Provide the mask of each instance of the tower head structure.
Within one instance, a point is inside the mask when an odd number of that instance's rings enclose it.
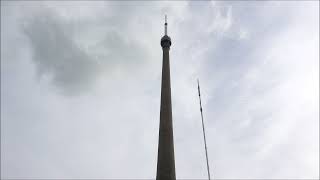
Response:
[[[161,39],[161,44],[162,48],[170,48],[171,44],[171,39],[167,34],[167,25],[168,27],[167,20],[167,16],[165,16],[165,22],[164,26],[165,24],[164,29],[165,27],[164,31],[164,35]]]

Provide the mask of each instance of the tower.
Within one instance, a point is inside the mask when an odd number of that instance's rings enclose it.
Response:
[[[165,16],[165,35],[161,39],[161,44],[163,52],[162,78],[161,87],[161,94],[160,117],[159,138],[158,149],[157,172],[156,180],[176,180],[175,174],[175,170],[174,147],[173,135],[172,114],[171,94],[170,77],[170,71],[169,52],[171,44],[171,38],[167,34],[167,19]]]

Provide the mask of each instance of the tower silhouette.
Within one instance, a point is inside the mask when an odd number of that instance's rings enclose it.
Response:
[[[162,78],[161,87],[161,94],[160,117],[159,138],[158,149],[157,172],[156,180],[176,180],[175,171],[174,145],[173,136],[172,113],[171,95],[170,76],[170,71],[169,52],[171,44],[171,38],[167,34],[167,17],[165,17],[165,33],[161,40],[161,44],[163,52]]]

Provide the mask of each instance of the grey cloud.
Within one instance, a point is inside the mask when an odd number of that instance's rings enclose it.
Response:
[[[79,20],[66,20],[55,11],[47,7],[43,7],[47,10],[42,10],[27,19],[24,25],[24,30],[25,34],[28,38],[33,50],[33,59],[36,65],[39,77],[48,77],[58,89],[64,94],[73,95],[89,90],[94,84],[101,74],[105,75],[107,79],[116,69],[121,69],[125,72],[127,71],[132,72],[135,68],[131,67],[142,65],[148,58],[148,53],[144,52],[141,44],[135,40],[129,38],[128,34],[120,29],[122,27],[116,24],[116,20],[111,18],[89,19],[83,21]],[[89,39],[85,37],[89,35],[95,38]]]
[[[35,16],[25,24],[24,29],[25,34],[29,39],[32,46],[33,54],[33,59],[41,76],[46,75],[52,78],[53,83],[63,89],[65,93],[81,90],[93,81],[96,75],[100,70],[97,62],[92,58],[75,43],[70,32],[70,26],[64,26],[62,22],[59,21],[58,17],[53,14],[50,10],[46,13],[42,13],[37,16]]]

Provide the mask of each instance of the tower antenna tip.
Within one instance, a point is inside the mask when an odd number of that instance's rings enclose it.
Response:
[[[167,35],[167,15],[165,15],[165,35]]]

